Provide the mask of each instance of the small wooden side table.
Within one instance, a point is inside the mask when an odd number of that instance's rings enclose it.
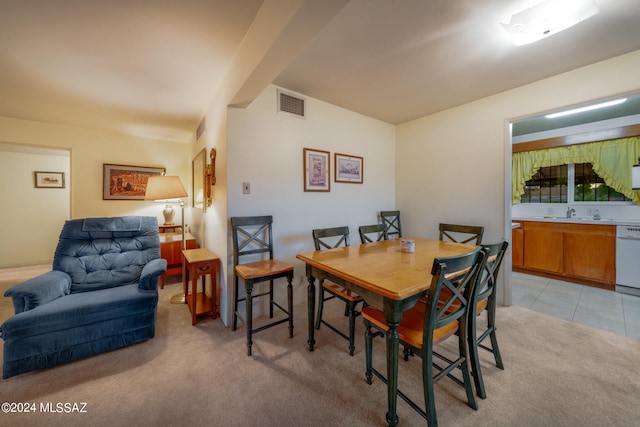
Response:
[[[185,303],[188,305],[192,315],[192,325],[195,325],[197,316],[210,313],[213,318],[216,318],[217,306],[216,298],[217,292],[217,275],[219,268],[220,260],[217,255],[205,248],[187,249],[182,251],[185,264],[185,273],[183,276],[183,285],[185,297]],[[206,292],[206,274],[211,275],[212,290],[211,297],[207,297]],[[197,291],[198,277],[202,277],[202,292]],[[189,291],[189,281],[191,284],[191,294]]]
[[[159,225],[159,233],[161,234],[169,232],[176,232],[182,229],[182,226],[179,224],[170,225],[166,225],[162,224],[164,225]]]

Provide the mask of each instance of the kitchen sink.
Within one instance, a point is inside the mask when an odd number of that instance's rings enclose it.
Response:
[[[564,216],[529,216],[528,219],[541,219],[561,221],[583,221],[606,222],[611,222],[614,221],[610,218],[595,219],[592,217],[574,217],[568,218]]]

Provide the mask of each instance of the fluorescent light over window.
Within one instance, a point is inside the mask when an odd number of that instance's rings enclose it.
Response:
[[[509,24],[502,23],[502,25],[511,36],[515,45],[518,46],[529,44],[535,42],[571,27],[597,14],[599,11],[593,0],[546,0],[530,8],[517,13],[512,16]]]
[[[584,112],[602,108],[608,107],[620,104],[626,101],[628,98],[623,98],[615,100],[601,103],[587,106],[568,110],[563,111],[546,115],[544,116],[549,119],[570,115]]]

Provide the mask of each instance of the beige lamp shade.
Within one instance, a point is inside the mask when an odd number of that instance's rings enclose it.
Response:
[[[148,179],[145,196],[144,200],[153,200],[157,201],[187,197],[188,195],[179,177],[177,176],[153,176]]]

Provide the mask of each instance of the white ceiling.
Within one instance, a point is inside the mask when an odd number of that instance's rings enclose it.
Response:
[[[261,7],[276,0],[131,0],[121,3],[110,0],[59,0],[47,2],[39,0],[0,0],[0,116],[118,131],[158,138],[189,141]],[[274,84],[393,124],[397,124],[619,55],[640,49],[640,0],[595,0],[601,13],[568,30],[531,45],[514,47],[499,22],[508,22],[511,15],[535,4],[540,0],[350,0],[292,61],[280,64]],[[280,0],[297,4],[301,0]],[[302,14],[291,19],[305,19]]]

